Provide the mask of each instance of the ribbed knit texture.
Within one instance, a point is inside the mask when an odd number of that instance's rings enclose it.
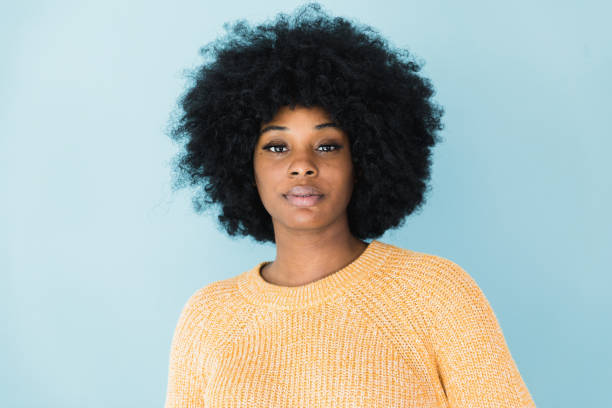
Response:
[[[452,407],[523,408],[535,405],[514,361],[492,308],[477,284],[460,266],[442,257],[409,250],[373,240],[359,257],[345,267],[319,280],[297,287],[278,286],[265,281],[259,273],[266,261],[237,276],[210,284],[196,291],[185,304],[174,333],[170,353],[166,408],[185,407],[215,408],[220,407],[386,407]]]

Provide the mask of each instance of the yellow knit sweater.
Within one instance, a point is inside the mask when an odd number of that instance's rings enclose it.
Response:
[[[237,276],[210,284],[196,291],[185,304],[174,333],[170,353],[166,408],[183,407],[333,407],[463,407],[512,408],[536,407],[511,355],[494,312],[478,285],[460,266],[442,257],[410,250],[373,240],[359,257],[345,267],[321,279],[302,286],[288,287],[271,284],[260,276],[260,267],[269,262],[263,262]]]

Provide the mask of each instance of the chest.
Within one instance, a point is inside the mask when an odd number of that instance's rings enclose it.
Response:
[[[287,313],[277,312],[257,315],[228,334],[225,342],[210,351],[206,366],[206,398],[212,406],[235,407],[306,407],[323,406],[346,407],[436,407],[426,355],[414,333],[407,330],[398,341],[390,338],[399,334],[388,330],[384,324],[354,308],[339,306]]]

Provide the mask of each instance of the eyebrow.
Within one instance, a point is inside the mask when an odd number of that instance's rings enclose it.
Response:
[[[272,130],[288,130],[289,128],[282,126],[272,125],[264,127],[260,132],[260,135],[267,131]],[[334,127],[339,128],[339,127],[336,123],[332,122],[326,122],[328,123],[324,123],[314,126],[314,129],[318,130],[321,129],[328,127]]]

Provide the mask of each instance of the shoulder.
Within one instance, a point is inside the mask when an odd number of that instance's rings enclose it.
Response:
[[[179,320],[179,325],[198,325],[204,322],[208,325],[214,324],[214,322],[222,322],[231,316],[232,313],[240,303],[241,298],[237,290],[236,283],[237,276],[231,278],[212,282],[198,289],[190,295],[183,305]]]
[[[384,244],[390,253],[385,264],[384,273],[394,281],[402,283],[402,288],[419,294],[422,299],[430,302],[446,302],[457,303],[467,296],[476,297],[481,301],[484,296],[480,288],[473,277],[460,265],[452,260],[439,255],[402,248],[391,244]]]
[[[384,269],[381,273],[379,281],[384,282],[379,291],[388,293],[385,296],[402,300],[393,304],[407,314],[413,310],[417,310],[421,315],[422,320],[430,327],[422,329],[428,334],[432,327],[456,328],[464,324],[480,325],[486,323],[493,327],[497,324],[496,317],[489,301],[473,277],[461,266],[455,262],[442,256],[392,246]],[[474,324],[474,318],[480,322]]]
[[[226,340],[228,334],[234,332],[236,325],[243,317],[240,311],[241,305],[240,298],[235,283],[236,276],[228,279],[212,282],[198,289],[190,295],[184,304],[175,327],[173,342],[174,347],[193,347],[201,351],[203,347],[214,347]]]
[[[409,274],[418,273],[441,278],[456,279],[463,280],[472,278],[459,264],[447,258],[437,255],[404,248],[392,244],[381,242],[388,254],[386,263],[389,268],[400,274]]]
[[[198,289],[190,295],[184,305],[184,309],[189,309],[212,310],[225,308],[238,301],[239,299],[236,282],[238,275],[230,278],[212,282]]]

